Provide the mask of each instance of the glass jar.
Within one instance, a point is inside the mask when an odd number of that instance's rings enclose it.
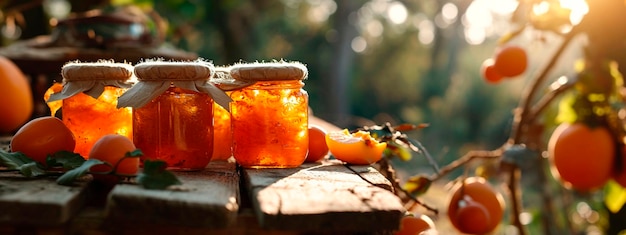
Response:
[[[132,139],[132,113],[131,108],[117,108],[117,98],[132,85],[132,65],[123,63],[115,63],[107,61],[93,63],[85,63],[73,62],[62,66],[63,86],[61,92],[52,94],[47,101],[50,104],[61,100],[62,114],[62,119],[64,123],[73,133],[76,139],[76,146],[74,151],[87,159],[94,143],[103,136],[109,134],[120,134]]]
[[[233,139],[233,156],[239,165],[249,168],[290,168],[300,166],[306,158],[308,147],[308,94],[303,88],[304,84],[302,81],[307,75],[306,67],[299,63],[275,62],[277,63],[262,63],[234,65],[231,69],[231,75],[235,80],[254,81],[254,84],[232,92],[230,97],[234,100],[231,105],[231,120]]]
[[[213,105],[211,97],[207,94],[170,87],[162,94],[143,107],[133,109],[133,127],[135,131],[134,140],[136,147],[142,150],[144,154],[143,159],[157,159],[165,161],[170,169],[179,170],[197,170],[205,168],[212,158],[213,144]]]
[[[191,171],[204,169],[212,159],[213,149],[213,98],[217,96],[216,102],[222,105],[227,105],[230,99],[226,94],[208,82],[214,71],[212,64],[203,62],[177,62],[149,61],[135,65],[135,73],[139,82],[119,98],[120,105],[133,107],[133,142],[144,154],[141,158],[142,162],[147,159],[154,160],[161,160],[167,163],[167,168],[171,170],[186,171]]]

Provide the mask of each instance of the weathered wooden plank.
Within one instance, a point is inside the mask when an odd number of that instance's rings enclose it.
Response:
[[[390,182],[372,167],[368,166],[350,166],[360,175],[356,174],[337,161],[332,161],[324,163],[306,164],[298,168],[288,169],[243,169],[245,186],[248,191],[259,222],[262,228],[304,231],[363,231],[370,232],[394,230],[398,228],[404,209],[399,199],[390,190]]]
[[[76,186],[62,186],[57,184],[54,178],[27,178],[14,172],[4,172],[0,174],[0,224],[11,224],[42,225],[46,226],[53,225],[58,225],[66,222],[74,216],[85,203],[87,187],[87,183],[80,183]]]
[[[239,176],[235,163],[221,162],[211,162],[205,171],[195,172],[177,172],[176,174],[183,183],[180,190],[147,190],[135,185],[116,185],[110,194],[106,207],[108,221],[122,227],[126,225],[135,226],[139,224],[145,225],[182,226],[213,228],[222,228],[233,224],[236,219],[239,203]]]

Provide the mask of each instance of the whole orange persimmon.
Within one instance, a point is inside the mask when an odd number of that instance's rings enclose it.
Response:
[[[308,130],[309,132],[309,144],[307,157],[305,161],[308,162],[316,162],[324,158],[328,153],[329,149],[326,143],[326,138],[325,140],[326,133],[321,127],[313,126],[309,126]]]
[[[499,74],[505,77],[514,77],[520,75],[525,72],[528,65],[528,58],[525,50],[521,47],[513,45],[508,45],[500,48],[495,55],[494,60],[493,66],[495,70]]]
[[[28,122],[19,129],[13,137],[10,143],[11,151],[16,152],[21,152],[33,160],[45,165],[47,156],[60,151],[64,151],[73,152],[76,144],[75,139],[73,134],[61,120],[55,117],[49,116],[36,118]]]
[[[97,140],[91,149],[89,156],[89,159],[96,159],[108,163],[113,166],[117,165],[116,174],[133,175],[137,174],[139,166],[139,157],[125,158],[126,154],[135,150],[136,148],[132,141],[125,136],[117,134],[110,134],[104,136]],[[93,172],[107,172],[112,170],[110,166],[104,165],[97,165],[89,169]]]
[[[613,175],[613,167],[616,148],[612,134],[607,128],[602,126],[590,127],[582,123],[563,123],[558,126],[551,135],[548,145],[548,150],[552,174],[566,187],[575,189],[581,191],[589,191],[601,188]]]
[[[428,233],[429,231],[433,231],[435,234],[436,228],[434,223],[431,218],[424,214],[416,214],[414,215],[406,215],[402,218],[399,230],[394,232],[394,235],[412,235]]]
[[[0,115],[0,133],[10,133],[15,130],[28,121],[32,114],[33,110],[33,101],[31,89],[28,79],[14,63],[5,57],[0,56],[0,101],[0,111],[3,115]]]
[[[489,183],[483,177],[468,177],[463,182],[456,185],[452,190],[452,195],[449,202],[448,209],[448,216],[453,226],[463,233],[478,234],[485,234],[493,231],[500,223],[504,215],[504,200],[501,194],[493,189]]]

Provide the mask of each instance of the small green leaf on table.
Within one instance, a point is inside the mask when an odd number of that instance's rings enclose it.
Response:
[[[70,185],[77,179],[83,176],[88,172],[91,167],[97,165],[101,164],[105,164],[104,162],[96,159],[90,159],[85,161],[78,167],[73,169],[66,172],[58,178],[57,179],[57,183],[61,185]]]
[[[46,173],[42,166],[22,153],[20,152],[9,152],[0,150],[0,166],[4,166],[11,170],[17,170],[23,175],[27,177],[35,177],[47,174]]]
[[[46,174],[46,172],[41,166],[41,165],[36,162],[33,161],[22,165],[18,168],[21,174],[27,177],[34,177],[41,176]]]
[[[61,151],[56,153],[52,156],[48,156],[46,160],[46,163],[48,167],[61,167],[64,169],[69,170],[77,168],[81,166],[86,160],[79,154],[73,152],[65,151]]]
[[[171,172],[166,170],[167,165],[164,161],[154,160],[144,160],[144,166],[143,170],[137,177],[137,182],[145,188],[148,189],[165,189],[173,185],[178,185],[182,184],[176,176]]]
[[[144,155],[142,151],[140,149],[136,149],[132,151],[125,154],[127,155],[124,156],[129,157],[140,157]]]
[[[11,170],[19,170],[20,167],[25,164],[34,162],[35,161],[31,159],[27,157],[27,156],[20,152],[9,152],[1,150],[0,151],[0,165],[4,166]]]

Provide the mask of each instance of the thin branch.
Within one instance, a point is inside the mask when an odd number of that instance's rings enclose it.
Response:
[[[388,179],[392,185],[393,188],[400,191],[412,201],[417,204],[432,212],[436,214],[438,214],[438,209],[428,205],[417,198],[410,193],[408,192],[400,186],[398,181],[394,179],[394,180],[388,178]],[[358,172],[352,168],[347,164],[343,164],[345,167],[354,173],[362,179],[368,183],[374,186],[382,188],[380,185],[375,184],[366,178],[364,177]],[[388,162],[384,159],[378,162],[380,163],[382,169],[383,168],[391,168],[391,167]],[[386,174],[385,177],[389,177]],[[384,170],[387,171],[389,170]]]
[[[536,119],[528,114],[531,110],[531,103],[539,89],[539,87],[547,78],[547,76],[571,41],[579,32],[578,27],[574,27],[569,33],[564,35],[563,42],[540,73],[532,80],[532,84],[526,89],[518,107],[518,112],[515,112],[514,124],[511,136],[513,143],[519,143],[523,133],[521,130],[531,120]]]
[[[543,169],[546,169],[546,162],[541,156],[537,156],[536,161],[538,168],[537,172],[538,176],[538,182],[541,182],[540,191],[542,202],[542,210],[541,217],[543,232],[544,235],[550,235],[555,234],[555,227],[554,225],[556,220],[555,217],[556,214],[554,208],[554,203],[552,198],[554,194],[550,188],[550,184],[547,184],[548,180],[548,176],[546,171]],[[570,231],[572,235],[574,231]]]
[[[561,94],[568,90],[574,86],[574,83],[569,82],[565,83],[564,83],[555,89],[552,90],[541,98],[532,108],[527,116],[526,122],[528,123],[532,123],[540,113],[544,111],[551,103],[554,99],[555,99]]]
[[[422,153],[427,159],[429,163],[435,172],[438,173],[440,172],[440,168],[438,164],[432,156],[424,146],[418,141],[411,141],[407,138],[398,138],[397,141],[400,141],[408,145],[411,150],[417,153]]]
[[[521,173],[520,169],[516,166],[512,164],[505,164],[506,168],[509,172],[509,176],[507,184],[512,207],[511,214],[512,223],[518,230],[518,235],[526,235],[527,233],[521,221],[520,215],[522,211],[522,199],[521,191],[519,188],[518,183],[521,177]]]
[[[477,150],[468,152],[460,158],[441,168],[439,172],[429,179],[434,182],[439,179],[458,168],[476,159],[491,159],[500,157],[502,154],[502,148],[497,149],[489,151],[479,151]]]

